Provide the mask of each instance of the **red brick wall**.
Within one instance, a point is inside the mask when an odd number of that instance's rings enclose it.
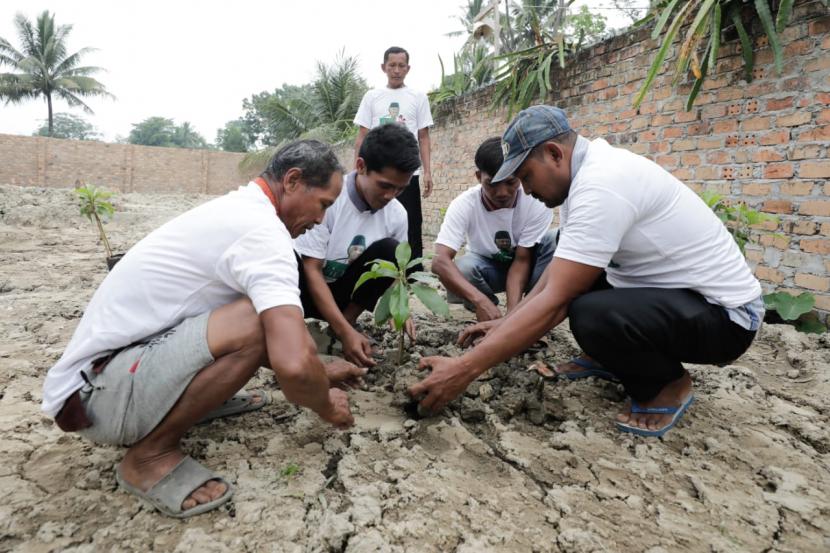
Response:
[[[0,183],[25,186],[70,187],[77,181],[124,192],[196,192],[218,194],[235,188],[244,180],[237,168],[244,154],[218,151],[152,147],[36,137],[17,136],[0,134]]]
[[[751,83],[745,82],[739,42],[735,39],[722,45],[716,71],[706,82],[692,111],[684,111],[691,81],[672,88],[669,70],[661,74],[639,110],[632,109],[633,100],[643,81],[658,43],[650,39],[651,28],[635,31],[605,41],[578,55],[565,70],[551,77],[554,91],[548,102],[566,110],[573,126],[588,138],[599,137],[655,160],[695,190],[713,189],[732,199],[781,217],[778,225],[766,224],[758,244],[747,246],[747,256],[766,289],[808,290],[816,294],[818,308],[830,311],[830,157],[830,16],[817,0],[797,1],[792,24],[783,34],[785,61],[783,73],[777,76],[766,37],[756,31],[756,62]],[[474,183],[473,154],[482,140],[501,133],[507,124],[504,109],[491,111],[491,89],[485,89],[438,111],[432,134],[435,194],[424,203],[425,233],[436,234],[441,212],[453,197]]]

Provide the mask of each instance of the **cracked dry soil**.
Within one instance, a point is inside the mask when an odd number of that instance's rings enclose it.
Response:
[[[549,349],[493,368],[440,417],[410,420],[402,408],[402,390],[421,374],[414,367],[421,355],[460,353],[452,343],[466,315],[458,311],[449,322],[419,313],[419,338],[409,363],[399,368],[385,361],[368,376],[366,389],[351,393],[357,424],[348,433],[330,430],[312,414],[287,404],[265,369],[251,385],[271,389],[276,401],[261,411],[195,428],[184,441],[186,451],[237,485],[235,499],[222,510],[181,522],[158,515],[115,487],[113,467],[123,453],[117,448],[96,446],[60,430],[38,411],[43,375],[60,354],[106,267],[92,226],[78,216],[71,191],[0,187],[0,500],[0,551],[38,552],[65,551],[481,552],[485,551],[548,552],[817,552],[830,550],[830,339],[801,335],[786,326],[767,326],[749,352],[733,366],[690,366],[698,399],[682,422],[661,441],[620,434],[611,422],[625,399],[618,386],[593,379],[579,382],[544,381],[526,368],[539,357],[550,364],[570,358],[578,350],[566,327],[548,336]],[[124,250],[162,222],[208,198],[202,195],[118,195],[118,215],[107,227],[116,249]],[[393,347],[392,338],[368,327],[382,347]]]

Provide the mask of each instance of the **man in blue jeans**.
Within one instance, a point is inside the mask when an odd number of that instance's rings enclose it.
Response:
[[[479,322],[501,318],[502,314],[495,293],[506,292],[506,309],[509,313],[521,300],[523,294],[534,286],[551,260],[554,252],[556,231],[550,230],[553,214],[543,203],[524,193],[518,178],[510,178],[498,183],[491,182],[503,161],[500,137],[493,137],[482,143],[475,155],[477,185],[467,190],[454,199],[448,207],[436,241],[432,270],[448,291],[450,303],[462,303],[475,314]],[[466,243],[466,253],[456,258],[457,253]]]

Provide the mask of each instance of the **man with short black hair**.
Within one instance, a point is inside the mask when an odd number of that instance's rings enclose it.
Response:
[[[536,105],[519,113],[504,133],[505,160],[493,180],[498,182],[515,175],[527,191],[550,207],[560,206],[560,236],[553,260],[539,282],[516,309],[500,320],[476,324],[462,332],[461,343],[485,334],[479,345],[458,358],[433,357],[422,360],[422,365],[432,367],[432,374],[409,390],[415,396],[425,395],[420,405],[428,411],[441,409],[487,368],[516,355],[569,316],[571,331],[584,352],[621,381],[631,400],[615,421],[620,430],[646,436],[661,436],[675,425],[694,399],[692,381],[682,363],[717,364],[732,362],[747,351],[765,315],[761,288],[727,229],[695,193],[654,162],[600,139],[589,141],[572,130],[562,109]],[[610,286],[596,286],[605,271]]]
[[[492,137],[481,144],[475,153],[476,177],[479,184],[463,192],[451,202],[445,213],[436,241],[432,269],[447,290],[450,303],[462,303],[475,314],[479,322],[500,318],[502,314],[498,307],[497,293],[506,291],[506,309],[508,313],[519,303],[523,294],[534,286],[551,260],[555,246],[555,231],[550,230],[553,217],[552,210],[523,191],[519,180],[513,177],[497,183],[491,182],[503,161],[500,137]],[[455,257],[463,245],[466,249],[466,254]]]
[[[230,500],[234,487],[181,451],[180,440],[191,427],[203,420],[264,406],[268,397],[262,392],[243,395],[230,404],[226,403],[263,366],[271,367],[287,400],[314,410],[322,419],[341,429],[353,423],[346,394],[333,386],[359,378],[365,371],[344,362],[323,365],[305,325],[298,286],[298,271],[292,240],[322,220],[325,210],[338,198],[342,185],[342,170],[332,149],[319,141],[305,140],[288,144],[275,154],[264,173],[248,185],[185,212],[149,234],[129,250],[97,289],[60,360],[49,370],[44,383],[42,408],[65,431],[76,431],[93,442],[130,446],[115,472],[119,485],[171,517],[183,518],[206,512]]]
[[[385,50],[381,69],[387,77],[387,86],[367,91],[362,100],[354,120],[359,129],[355,144],[355,160],[359,157],[362,142],[371,128],[386,124],[396,124],[407,128],[417,140],[420,152],[420,170],[416,169],[411,179],[410,184],[398,198],[408,214],[408,241],[412,249],[413,258],[422,256],[422,219],[420,186],[422,181],[424,198],[429,196],[433,187],[431,172],[431,146],[429,128],[433,123],[428,99],[425,93],[408,88],[404,82],[410,69],[408,52],[402,48],[394,46]]]
[[[378,300],[393,282],[390,278],[379,278],[365,282],[358,290],[353,291],[358,279],[368,268],[366,264],[376,259],[382,259],[395,263],[395,249],[407,237],[407,213],[396,199],[409,184],[413,172],[419,167],[419,153],[417,141],[408,130],[398,125],[383,125],[368,132],[362,143],[356,162],[356,170],[346,175],[343,189],[321,223],[295,241],[295,249],[302,257],[303,270],[300,280],[301,295],[306,316],[326,320],[343,345],[344,358],[361,366],[374,366],[370,340],[353,326],[363,311],[373,311]],[[414,339],[414,327],[410,319],[407,330]]]

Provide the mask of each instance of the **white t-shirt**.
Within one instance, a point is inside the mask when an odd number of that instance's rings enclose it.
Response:
[[[298,285],[298,270],[291,237],[269,200],[254,182],[184,213],[152,232],[130,249],[97,289],[61,358],[49,371],[44,382],[42,409],[47,415],[56,416],[67,398],[84,384],[79,372],[89,368],[92,362],[114,350],[130,345],[178,324],[185,319],[205,313],[245,296],[249,297],[258,313],[275,306],[294,305],[302,310]]]
[[[469,251],[502,262],[509,263],[513,258],[516,246],[531,248],[539,242],[549,229],[553,219],[553,211],[540,202],[519,189],[516,205],[512,207],[488,211],[481,197],[483,187],[479,184],[465,191],[452,201],[446,211],[436,242],[457,251],[466,243]]]
[[[387,87],[368,90],[362,99],[354,120],[355,124],[370,129],[383,124],[394,123],[406,126],[418,141],[418,130],[434,125],[427,96],[423,93],[404,86],[396,89],[392,89]],[[419,170],[414,173],[419,175]]]
[[[356,171],[346,176],[341,193],[332,205],[327,209],[322,223],[317,225],[294,241],[294,246],[297,252],[304,256],[324,260],[323,274],[327,282],[332,282],[340,278],[352,262],[364,252],[366,248],[376,241],[386,238],[393,238],[401,242],[406,241],[408,224],[407,214],[403,206],[395,198],[380,210],[372,211],[357,194],[355,181]]]
[[[647,287],[695,290],[712,303],[729,308],[741,306],[758,298],[761,293],[760,284],[752,274],[735,242],[722,223],[696,194],[668,172],[652,161],[621,148],[614,148],[601,138],[587,143],[587,152],[572,181],[569,196],[560,208],[560,237],[554,256],[560,258],[606,269],[609,283],[618,288]]]

